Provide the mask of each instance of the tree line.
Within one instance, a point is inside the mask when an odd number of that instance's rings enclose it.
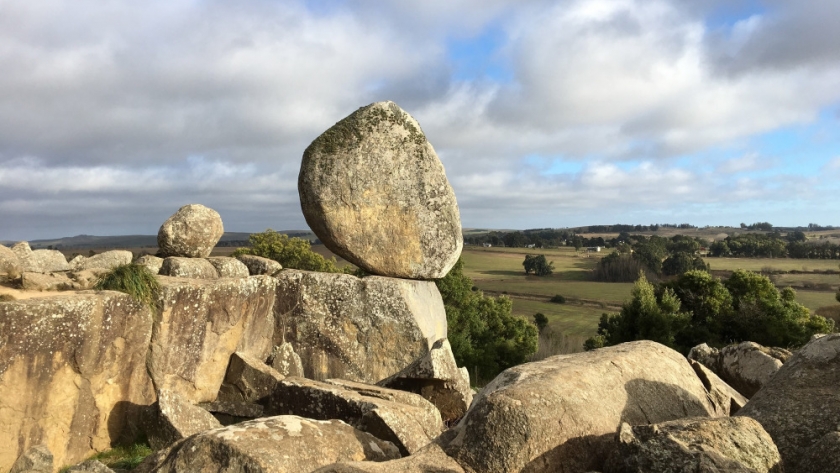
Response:
[[[751,257],[813,259],[840,259],[840,245],[828,241],[816,242],[808,242],[804,233],[800,231],[793,231],[784,236],[777,232],[762,234],[747,234],[727,237],[726,239],[715,242],[709,246],[709,256],[718,257]]]

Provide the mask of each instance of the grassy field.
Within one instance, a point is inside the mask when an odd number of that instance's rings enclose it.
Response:
[[[838,271],[838,261],[834,260],[800,259],[776,258],[718,258],[708,257],[703,259],[709,264],[712,270],[723,270],[732,271],[738,269],[742,269],[757,272],[770,270],[775,271],[803,271],[807,272],[814,271]]]

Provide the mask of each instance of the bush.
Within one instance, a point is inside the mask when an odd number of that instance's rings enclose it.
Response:
[[[701,257],[684,252],[678,252],[671,255],[662,262],[662,273],[665,275],[678,275],[693,270],[708,270],[708,266]]]
[[[486,296],[480,291],[472,291],[473,281],[463,273],[463,261],[459,260],[445,277],[436,281],[444,302],[448,326],[448,337],[458,366],[467,367],[473,374],[473,383],[480,384],[481,379],[490,380],[505,369],[525,362],[537,349],[538,332],[536,327],[524,319],[512,315],[512,301],[508,296],[490,297]]]
[[[534,323],[540,333],[545,329],[548,324],[548,318],[544,314],[540,313],[536,313],[533,317],[534,319]]]
[[[125,446],[118,446],[112,449],[101,452],[93,456],[91,459],[95,459],[101,462],[110,468],[117,469],[131,470],[138,466],[145,458],[154,453],[146,442]]]
[[[328,259],[313,251],[308,240],[295,237],[291,238],[287,235],[278,233],[270,228],[263,232],[249,235],[249,247],[238,249],[233,253],[233,257],[245,254],[260,256],[277,261],[285,268],[332,273],[353,272],[353,267],[348,267],[347,271],[337,268],[335,257]]]
[[[98,290],[110,290],[122,292],[127,294],[137,301],[148,306],[154,310],[157,308],[159,296],[161,288],[157,277],[145,266],[133,264],[126,264],[115,267],[101,277],[96,283],[94,288]]]
[[[566,298],[563,296],[558,294],[554,296],[548,301],[554,303],[562,304],[566,303]]]
[[[630,254],[611,253],[599,261],[594,270],[593,276],[596,281],[607,282],[635,282],[641,271],[647,274],[648,280],[655,276],[652,273],[639,259],[635,258]]]
[[[523,265],[525,269],[526,275],[533,271],[536,276],[546,276],[552,274],[554,269],[553,262],[548,262],[545,255],[526,255]]]

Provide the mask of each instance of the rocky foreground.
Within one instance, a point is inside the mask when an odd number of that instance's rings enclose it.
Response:
[[[144,305],[124,293],[90,290],[100,274],[132,261],[130,252],[113,252],[69,261],[53,250],[33,250],[24,242],[0,250],[0,273],[28,290],[55,291],[52,296],[0,302],[0,440],[0,472],[33,473],[113,471],[88,457],[116,445],[146,439],[155,451],[136,468],[136,472],[494,473],[499,472],[624,473],[661,472],[840,473],[840,334],[821,335],[794,353],[747,342],[717,350],[701,344],[686,357],[658,343],[642,341],[529,363],[506,370],[475,395],[466,370],[457,366],[447,339],[446,312],[433,278],[442,277],[457,260],[462,245],[457,205],[436,155],[415,120],[391,102],[364,107],[317,138],[305,153],[299,181],[304,213],[311,227],[330,248],[373,275],[365,277],[284,269],[277,262],[249,254],[236,258],[208,257],[223,230],[220,214],[197,204],[184,206],[162,225],[159,235],[160,254],[134,260],[155,274],[162,288],[156,300]]]

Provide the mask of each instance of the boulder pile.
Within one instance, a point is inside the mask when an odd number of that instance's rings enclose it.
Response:
[[[366,106],[329,129],[306,149],[300,175],[300,194],[307,221],[329,248],[373,275],[366,277],[283,269],[273,261],[251,256],[238,259],[208,257],[223,231],[218,213],[199,205],[184,206],[160,228],[161,254],[137,260],[157,274],[162,289],[155,304],[139,304],[123,293],[85,290],[58,297],[0,302],[0,439],[0,472],[54,473],[71,464],[70,472],[113,472],[89,456],[114,446],[146,438],[155,451],[132,471],[139,473],[190,472],[475,473],[552,472],[569,473],[746,472],[782,473],[840,472],[840,333],[818,337],[794,353],[746,342],[719,350],[699,345],[688,358],[658,343],[641,341],[528,363],[506,370],[474,396],[467,371],[457,366],[449,343],[443,301],[432,279],[443,276],[459,257],[461,237],[457,205],[437,156],[415,121],[392,102]],[[0,261],[11,273],[20,268],[25,282],[34,274],[75,287],[126,256],[75,259],[60,271],[57,257],[22,244],[0,251]]]

